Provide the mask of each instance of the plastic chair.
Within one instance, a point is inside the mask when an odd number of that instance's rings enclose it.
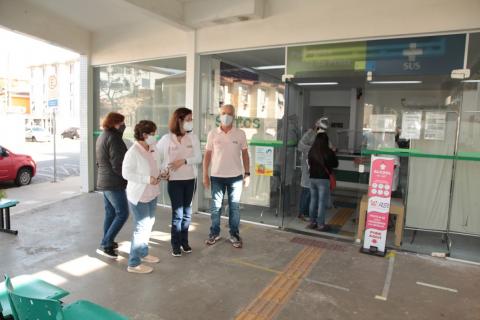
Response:
[[[21,294],[26,294],[29,296],[59,300],[69,294],[69,292],[61,288],[44,281],[35,277],[27,275],[22,275],[11,279],[17,291]],[[8,298],[8,294],[4,281],[0,285],[0,320],[13,318],[11,306]]]
[[[61,303],[57,300],[47,299],[33,298],[18,294],[13,287],[9,278],[6,276],[6,283],[9,299],[12,307],[15,320],[28,320],[32,319],[39,320],[87,320],[91,319],[100,320],[104,319],[109,320],[128,320],[128,318],[113,311],[88,301],[83,300],[79,300],[69,305],[62,307]]]

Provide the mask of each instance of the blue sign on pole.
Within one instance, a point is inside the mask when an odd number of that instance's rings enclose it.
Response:
[[[57,107],[58,105],[58,99],[51,99],[53,100],[48,100],[48,107]]]

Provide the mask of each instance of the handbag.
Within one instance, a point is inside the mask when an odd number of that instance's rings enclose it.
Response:
[[[325,165],[322,165],[324,169],[327,173],[329,175],[330,187],[330,191],[333,191],[336,187],[336,178],[334,173],[333,170],[330,172]]]

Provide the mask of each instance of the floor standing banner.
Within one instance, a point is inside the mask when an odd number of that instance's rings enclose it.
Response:
[[[386,252],[385,247],[386,242],[391,195],[393,177],[394,173],[394,159],[372,156],[370,175],[370,181],[368,191],[368,205],[364,239],[362,252],[384,256]]]

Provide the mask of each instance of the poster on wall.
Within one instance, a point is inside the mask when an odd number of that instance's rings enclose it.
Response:
[[[237,115],[243,117],[250,117],[250,96],[248,91],[248,87],[241,84],[238,88],[238,110]]]
[[[413,139],[416,140],[420,139],[422,119],[423,112],[404,112],[402,116],[402,125],[401,138],[404,139],[409,140]]]
[[[391,198],[392,184],[394,172],[394,159],[383,157],[372,156],[370,172],[370,181],[368,191],[368,205],[365,230],[363,246],[361,251],[365,253],[384,256],[386,252],[385,247],[386,242]]]
[[[371,115],[370,118],[370,125],[372,132],[395,132],[396,126],[396,115],[388,114],[377,114],[375,115]]]
[[[425,125],[424,140],[438,140],[442,141],[445,140],[446,122],[446,112],[426,112]]]
[[[275,105],[275,117],[276,119],[280,119],[283,118],[284,114],[284,109],[285,105],[284,94],[277,91],[275,94],[275,100],[276,98]]]
[[[268,98],[265,89],[259,88],[257,91],[257,117],[260,118],[267,118],[267,114]]]
[[[273,147],[258,147],[258,145],[255,149],[255,176],[273,176]]]

